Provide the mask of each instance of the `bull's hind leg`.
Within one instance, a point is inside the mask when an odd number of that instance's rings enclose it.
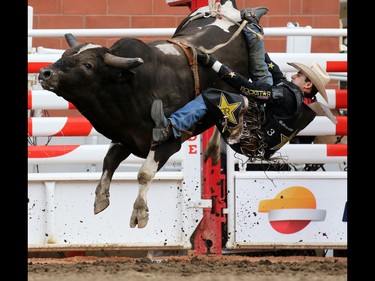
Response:
[[[209,140],[208,144],[205,150],[204,151],[204,162],[207,162],[208,158],[212,158],[212,164],[215,165],[219,162],[220,158],[221,142],[221,136],[220,132],[215,125],[212,135]]]
[[[132,214],[130,220],[130,227],[135,228],[138,224],[138,228],[143,228],[147,225],[149,218],[149,211],[147,203],[147,193],[149,189],[151,183],[154,178],[155,174],[161,169],[171,156],[181,148],[180,140],[172,138],[167,141],[151,149],[146,159],[142,165],[138,173],[138,177],[139,191],[136,199],[133,205],[133,209]]]
[[[109,206],[109,200],[110,192],[109,194],[111,180],[115,171],[118,167],[120,163],[130,155],[130,153],[122,144],[118,143],[114,143],[112,142],[104,159],[103,164],[103,169],[101,177],[96,189],[95,194],[96,194],[95,198],[94,207],[94,214],[97,214],[105,209]]]

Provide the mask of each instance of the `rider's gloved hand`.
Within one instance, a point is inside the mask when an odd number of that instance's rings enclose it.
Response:
[[[200,65],[201,64],[203,66],[212,67],[213,64],[217,61],[216,57],[212,54],[210,55],[198,49],[197,50],[197,59]]]

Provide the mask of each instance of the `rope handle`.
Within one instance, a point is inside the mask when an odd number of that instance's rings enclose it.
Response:
[[[223,17],[240,27],[237,30],[230,39],[230,40],[225,43],[220,44],[208,50],[202,46],[198,48],[205,53],[210,54],[214,52],[223,47],[231,42],[239,35],[242,30],[246,26],[247,29],[257,36],[258,39],[263,41],[264,37],[259,33],[255,32],[254,30],[247,26],[248,22],[247,20],[243,20],[241,24],[241,25],[237,22],[235,21],[231,18],[226,16],[225,14],[221,13],[221,5],[219,2],[213,3],[212,4],[212,0],[209,5],[210,12],[208,16],[207,17],[211,16],[212,17],[217,17],[221,18]],[[198,18],[197,16],[193,17],[191,20]],[[200,17],[205,16],[202,14],[198,16]]]
[[[230,39],[225,43],[220,44],[208,50],[203,47],[204,46],[199,47],[200,50],[209,54],[210,54],[214,52],[228,44],[232,41],[237,37],[248,22],[245,19],[240,26]]]

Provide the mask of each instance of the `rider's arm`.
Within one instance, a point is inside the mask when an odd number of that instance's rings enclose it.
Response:
[[[286,81],[286,77],[284,75],[281,71],[279,67],[275,62],[271,60],[268,54],[269,53],[265,53],[265,61],[267,64],[269,72],[273,75],[272,76],[274,84],[275,85],[279,84],[281,82]]]
[[[278,86],[274,87],[268,84],[257,83],[257,86],[241,74],[233,70],[227,66],[218,61],[214,55],[209,55],[202,52],[198,51],[197,55],[199,63],[204,66],[211,67],[214,71],[218,73],[220,79],[228,83],[232,87],[240,93],[246,96],[261,100],[267,103],[275,104],[279,104],[283,102],[283,93],[282,89],[278,89]]]
[[[266,101],[272,99],[272,86],[265,84],[257,84],[256,86],[245,77],[244,76],[218,61],[217,61],[212,65],[212,69],[217,72],[221,80],[225,81],[227,83],[236,90],[242,94],[246,96],[250,96],[257,99]]]

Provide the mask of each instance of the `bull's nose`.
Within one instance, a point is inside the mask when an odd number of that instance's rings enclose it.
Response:
[[[41,80],[45,80],[49,79],[52,75],[52,72],[48,69],[42,68],[41,70],[40,68],[38,79]]]

